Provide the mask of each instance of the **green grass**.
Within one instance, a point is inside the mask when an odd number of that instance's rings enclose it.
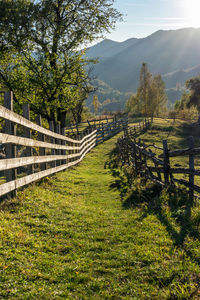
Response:
[[[187,123],[181,120],[177,120],[163,119],[156,118],[153,123],[152,128],[143,134],[138,137],[146,144],[151,144],[156,143],[154,144],[162,148],[162,141],[167,139],[169,150],[182,149],[188,148],[188,137],[193,135],[194,139],[195,147],[200,147],[200,127],[197,126],[191,127],[191,123]],[[186,154],[186,156],[182,156],[173,158],[170,158],[171,167],[189,168],[189,158]],[[195,167],[197,170],[200,169],[200,155],[195,155]],[[148,149],[150,149],[158,156],[163,153],[162,150],[158,150],[152,147]],[[189,176],[182,175],[174,175],[178,179],[189,179]],[[195,184],[200,185],[200,178],[196,176],[195,179]]]
[[[79,166],[46,179],[18,193],[18,198],[1,202],[0,213],[0,299],[7,299],[172,299],[189,299],[193,291],[198,300],[198,288],[200,280],[198,259],[200,255],[200,249],[199,240],[189,236],[185,237],[184,245],[177,245],[169,228],[170,224],[178,232],[181,227],[171,218],[167,224],[164,212],[156,213],[157,209],[149,208],[147,201],[130,206],[125,206],[126,197],[121,192],[121,188],[126,189],[127,184],[124,177],[119,170],[105,168],[105,164],[110,161],[117,136],[92,150]],[[168,194],[162,193],[161,202],[166,203]],[[135,199],[138,199],[140,191],[136,189]]]

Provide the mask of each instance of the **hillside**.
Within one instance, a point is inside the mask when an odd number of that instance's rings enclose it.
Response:
[[[96,64],[94,70],[94,74],[99,79],[104,82],[112,88],[121,92],[122,93],[131,92],[135,92],[138,85],[138,81],[140,69],[143,62],[148,63],[149,69],[153,74],[161,74],[166,84],[166,88],[169,89],[176,88],[177,84],[183,86],[187,79],[199,74],[200,70],[199,62],[200,60],[200,29],[186,28],[187,29],[172,30],[166,31],[160,30],[145,38],[139,39],[130,39],[122,43],[112,42],[110,40],[106,40],[88,49],[87,56],[91,58],[100,58],[100,63]]]

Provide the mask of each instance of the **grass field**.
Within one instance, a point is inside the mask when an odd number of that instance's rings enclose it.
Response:
[[[149,144],[154,144],[162,148],[162,140],[168,140],[168,146],[169,150],[182,149],[188,148],[188,136],[194,136],[195,147],[200,147],[200,126],[193,126],[181,120],[161,119],[155,118],[151,129],[139,136],[144,143]],[[189,168],[189,156],[182,156],[180,157],[170,158],[171,167],[176,167]],[[200,154],[195,157],[195,167],[198,171],[200,168]],[[158,156],[163,153],[162,150],[155,149],[154,147],[149,148]],[[190,178],[186,175],[178,175],[174,176],[179,179],[187,179]],[[200,185],[200,178],[196,176],[195,179],[195,184]],[[134,127],[134,123],[130,125]]]
[[[127,194],[121,192],[127,188],[127,182],[120,170],[105,168],[112,158],[113,150],[117,136],[94,149],[79,166],[46,179],[18,193],[18,197],[1,203],[0,214],[0,299],[170,299],[199,299],[200,272],[199,268],[200,250],[199,238],[191,235],[186,235],[182,244],[177,244],[177,238],[181,233],[182,227],[173,216],[167,205],[169,198],[167,191],[162,191],[159,196],[151,197],[157,201],[148,203],[148,197],[142,201],[136,203],[130,207],[123,205],[127,198]],[[134,184],[135,188],[132,192],[135,200],[141,199],[142,192],[141,183],[138,178]]]

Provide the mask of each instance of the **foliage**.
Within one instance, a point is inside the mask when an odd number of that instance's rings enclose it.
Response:
[[[98,96],[96,95],[94,95],[93,98],[93,105],[95,114],[97,114],[100,106],[100,104],[98,100]]]
[[[185,83],[186,87],[190,90],[190,94],[188,104],[189,107],[194,106],[197,108],[198,112],[200,112],[200,76],[198,76],[190,79]]]
[[[174,105],[174,109],[169,112],[169,116],[174,116],[174,118],[178,118],[188,120],[193,119],[193,120],[197,119],[198,113],[197,107],[193,105],[189,105],[190,99],[190,93],[186,92],[185,91],[182,95],[181,99],[176,101]]]
[[[89,84],[89,79],[85,69],[87,61],[83,56],[84,52],[78,51],[78,47],[102,35],[103,32],[108,31],[113,28],[116,21],[120,18],[120,14],[112,6],[114,1],[110,0],[88,0],[84,1],[80,0],[76,1],[64,0],[59,1],[53,0],[41,0],[37,1],[29,0],[5,0],[0,2],[0,32],[1,34],[0,45],[2,55],[10,56],[9,59],[4,57],[0,57],[0,76],[1,80],[7,88],[12,89],[14,93],[14,99],[19,102],[24,101],[30,102],[36,111],[38,111],[48,118],[62,118],[62,113],[77,106],[74,100],[76,93],[84,86]]]
[[[131,96],[127,102],[126,108],[127,112],[131,112],[133,114],[138,115],[136,116],[142,115],[146,118],[150,116],[153,121],[154,116],[157,116],[166,109],[167,101],[167,97],[165,91],[165,85],[160,75],[156,75],[154,78],[148,70],[147,64],[143,62],[140,72],[140,77],[139,86],[136,94]]]
[[[95,93],[98,97],[98,99],[101,104],[99,108],[99,112],[102,113],[106,111],[113,112],[124,110],[126,101],[130,97],[131,93],[124,93],[110,87],[109,85],[102,81],[98,79],[94,79],[93,81],[92,79],[92,86],[97,87],[97,89]],[[94,96],[90,95],[87,100],[86,102],[91,111],[94,111],[92,101],[93,103],[93,97]]]

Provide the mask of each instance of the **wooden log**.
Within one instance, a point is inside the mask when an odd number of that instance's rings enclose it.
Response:
[[[11,114],[13,110],[13,93],[11,92],[5,92],[4,95],[4,105],[8,111],[10,111]],[[12,122],[9,120],[5,120],[5,135],[7,135],[15,137],[16,133],[16,125]],[[7,159],[16,158],[16,146],[11,143],[6,143],[5,148],[6,157]],[[9,182],[15,180],[17,176],[17,169],[15,168],[13,169],[5,170],[4,175],[5,173],[6,181],[7,182]],[[16,193],[13,189],[13,192],[11,196],[16,196]],[[2,143],[4,143],[3,140]]]
[[[27,119],[28,120],[30,120],[30,108],[29,104],[24,104],[23,107],[23,117]],[[30,138],[31,140],[32,136],[31,131],[29,128],[25,127],[24,130],[25,136],[26,138]],[[27,147],[25,152],[25,156],[33,156],[33,149],[31,147]],[[31,165],[26,169],[28,170],[28,174],[30,174],[34,173],[34,167],[35,166]]]
[[[187,187],[191,188],[191,187],[188,181],[181,179],[174,179],[174,181]],[[194,185],[193,188],[193,190],[199,193],[200,193],[200,187],[196,185]]]
[[[192,172],[189,176],[189,196],[191,203],[193,203],[194,197],[194,156],[195,155],[191,154],[189,156],[189,167]],[[194,147],[194,140],[192,136],[191,135],[188,139],[188,144],[190,149],[193,149]]]
[[[172,151],[169,151],[169,157],[185,156],[188,155],[196,155],[200,154],[200,148],[191,148],[193,149],[187,148],[189,149],[180,149]],[[158,156],[161,158],[163,158],[163,154]]]

